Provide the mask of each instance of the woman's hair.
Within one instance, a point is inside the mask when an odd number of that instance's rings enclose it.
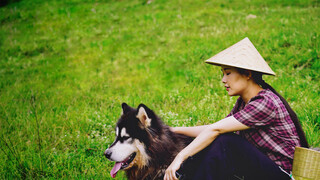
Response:
[[[308,148],[309,146],[304,132],[302,128],[298,118],[296,114],[289,105],[287,101],[271,86],[262,79],[262,73],[254,71],[251,71],[251,76],[255,83],[256,83],[262,87],[264,89],[268,89],[278,96],[285,106],[295,126],[300,139],[301,146],[304,147]],[[250,72],[249,70],[241,69],[242,68],[237,68],[237,69],[239,73],[244,75],[249,76]]]

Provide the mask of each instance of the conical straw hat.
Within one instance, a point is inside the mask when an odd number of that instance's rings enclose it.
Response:
[[[240,68],[260,72],[264,74],[271,75],[275,75],[275,74],[251,42],[247,37],[242,40],[205,61],[207,63],[214,65],[218,65],[218,66],[222,65]]]

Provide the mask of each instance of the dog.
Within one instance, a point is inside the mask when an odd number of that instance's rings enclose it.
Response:
[[[136,109],[124,103],[122,105],[122,114],[117,123],[116,128],[116,137],[114,142],[105,150],[104,154],[110,161],[114,161],[115,164],[110,173],[113,178],[114,178],[119,170],[124,170],[128,179],[132,180],[155,179],[163,179],[165,171],[174,159],[177,154],[193,140],[193,138],[172,132],[168,126],[164,124],[162,120],[150,109],[145,104],[140,104]]]

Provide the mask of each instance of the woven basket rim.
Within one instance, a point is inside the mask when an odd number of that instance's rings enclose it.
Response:
[[[299,149],[301,149],[314,152],[316,153],[320,153],[320,151],[318,151],[308,148],[302,147],[298,147],[298,146],[294,148]]]

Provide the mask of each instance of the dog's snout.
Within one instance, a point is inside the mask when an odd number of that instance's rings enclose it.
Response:
[[[110,159],[112,152],[111,151],[107,149],[104,153],[105,157],[109,159]]]

